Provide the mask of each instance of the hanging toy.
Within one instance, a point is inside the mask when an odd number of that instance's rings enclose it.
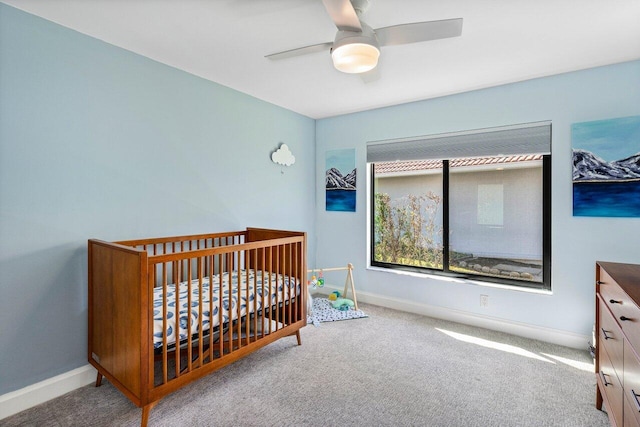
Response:
[[[324,281],[322,269],[321,271],[320,269],[319,276],[317,279],[317,286],[321,288],[323,287],[325,282]]]
[[[311,278],[311,281],[309,283],[312,287],[314,289],[316,288],[318,283],[317,279],[315,275],[314,274]]]

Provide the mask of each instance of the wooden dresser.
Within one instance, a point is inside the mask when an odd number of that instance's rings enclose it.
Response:
[[[613,426],[640,426],[640,265],[625,264],[599,261],[596,264],[596,360],[595,365],[597,381],[596,407],[603,410],[603,403]]]

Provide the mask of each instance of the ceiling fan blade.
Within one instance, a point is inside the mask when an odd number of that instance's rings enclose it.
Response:
[[[362,31],[360,21],[353,6],[349,0],[322,0],[326,10],[338,29],[343,31],[360,32]]]
[[[385,46],[397,45],[460,36],[462,32],[463,18],[450,19],[404,24],[380,28],[374,30],[380,45]]]
[[[280,52],[267,55],[264,57],[272,60],[276,60],[285,59],[297,56],[329,50],[332,46],[334,42],[328,42],[320,44],[312,45]]]

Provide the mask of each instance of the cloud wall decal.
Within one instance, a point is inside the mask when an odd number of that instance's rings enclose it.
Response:
[[[290,150],[287,144],[282,144],[276,151],[272,153],[271,158],[273,162],[285,166],[289,166],[295,163],[295,157]]]

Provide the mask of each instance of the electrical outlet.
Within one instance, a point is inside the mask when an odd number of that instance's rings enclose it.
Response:
[[[480,295],[480,306],[483,307],[488,307],[489,303],[489,296],[487,295]]]

